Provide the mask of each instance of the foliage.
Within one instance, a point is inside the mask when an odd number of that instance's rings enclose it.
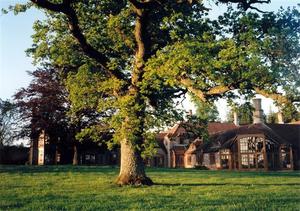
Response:
[[[235,93],[246,95],[252,95],[256,92],[286,100],[277,94],[279,85],[285,90],[290,86],[294,87],[297,83],[294,75],[299,72],[296,68],[299,63],[299,12],[296,8],[262,15],[247,11],[247,9],[258,9],[253,6],[257,3],[268,3],[269,1],[220,0],[216,3],[238,3],[237,9],[231,8],[215,22],[208,18],[209,9],[205,7],[202,1],[139,1],[135,0],[101,1],[90,0],[82,1],[61,1],[31,0],[36,7],[45,9],[47,19],[34,23],[33,45],[27,52],[37,65],[48,63],[53,67],[70,72],[67,85],[72,105],[72,117],[88,109],[99,115],[97,125],[90,125],[78,138],[97,129],[99,132],[113,133],[113,140],[134,151],[137,156],[127,160],[135,162],[145,150],[145,140],[151,130],[165,126],[169,122],[179,117],[174,101],[188,93],[192,93],[202,101],[212,101],[220,97],[232,98],[237,97]],[[135,172],[138,168],[136,164],[131,164],[137,168],[133,170],[120,169],[129,172]],[[129,178],[135,178],[137,174],[123,176]],[[15,10],[24,11],[18,5]],[[141,178],[145,177],[143,169]]]
[[[300,113],[297,109],[297,108],[294,104],[290,103],[283,105],[279,108],[279,110],[282,114],[283,120],[284,123],[288,123],[292,122],[297,121],[300,119]],[[278,123],[278,112],[276,113],[271,110],[270,111],[266,118],[268,123]]]
[[[282,106],[281,105],[281,110],[283,114],[283,120],[286,124],[287,123],[300,120],[300,116],[299,105],[297,110],[297,106],[291,103],[288,103],[286,104]]]
[[[208,119],[203,118],[196,115],[187,115],[187,119],[185,123],[184,121],[181,125],[186,130],[188,138],[193,139],[197,139],[197,138],[201,139],[205,142],[208,141],[209,136],[208,131]]]
[[[102,67],[81,50],[79,44],[66,29],[67,21],[63,13],[55,13],[46,10],[47,20],[43,21],[37,21],[34,26],[35,32],[33,36],[34,45],[27,52],[40,64],[45,60],[50,61],[51,65],[57,67],[76,71],[68,77],[68,87],[72,104],[72,112],[77,113],[82,110],[93,109],[101,115],[102,126],[100,130],[115,131],[116,140],[122,139],[122,124],[128,115],[125,108],[146,109],[145,119],[154,119],[143,124],[146,132],[151,128],[163,127],[159,119],[163,113],[172,113],[176,110],[172,99],[183,94],[186,88],[200,90],[194,95],[202,100],[224,96],[231,97],[235,95],[230,89],[236,89],[242,94],[252,94],[255,88],[263,89],[274,93],[279,85],[296,83],[291,77],[297,70],[291,67],[298,55],[299,44],[295,37],[299,36],[297,20],[299,13],[296,9],[286,11],[282,10],[277,13],[269,13],[262,16],[260,14],[231,9],[216,21],[205,20],[208,10],[200,3],[194,2],[193,6],[168,2],[162,10],[158,5],[148,14],[149,21],[147,31],[149,32],[146,37],[152,42],[147,53],[145,68],[143,75],[144,80],[139,81],[140,92],[144,101],[149,102],[148,106],[130,105],[135,100],[125,93],[128,86],[128,77],[134,77],[134,71],[135,61],[132,56],[138,46],[135,39],[133,22],[135,18],[134,7],[126,1],[120,1],[116,3],[104,1],[96,6],[95,2],[77,2],[71,6],[77,14],[81,29],[89,43],[99,52],[103,52],[108,59],[107,68],[114,72],[122,71],[125,77],[121,78],[110,78]],[[279,39],[286,44],[278,45]],[[283,72],[290,71],[282,77]],[[137,120],[133,125],[140,124]],[[92,126],[88,130],[96,128]]]
[[[46,68],[27,73],[34,78],[32,80],[27,88],[20,89],[14,96],[16,105],[20,111],[21,117],[24,124],[20,136],[34,138],[36,138],[43,129],[49,136],[52,141],[58,141],[59,137],[61,138],[68,134],[68,120],[66,113],[69,107],[69,103],[67,100],[67,92],[60,79],[60,74],[56,70],[49,68]]]
[[[227,121],[229,122],[233,122],[234,118],[234,112],[237,112],[239,120],[239,124],[243,124],[241,125],[248,124],[252,124],[253,122],[253,113],[254,109],[249,101],[244,103],[240,104],[237,103],[231,104],[231,108],[227,115]]]
[[[205,102],[201,101],[195,97],[193,97],[192,100],[196,108],[196,113],[195,115],[199,118],[204,120],[207,122],[215,122],[220,121],[219,114],[218,109],[217,111],[217,106],[212,102]]]
[[[0,146],[5,145],[9,145],[13,144],[13,141],[15,141],[19,132],[17,125],[20,123],[19,118],[19,112],[16,106],[16,105],[9,101],[8,100],[4,101],[0,98]]]
[[[270,109],[269,112],[266,117],[266,122],[269,123],[278,123],[278,114],[273,111]]]
[[[118,174],[118,168],[87,166],[45,166],[41,167],[31,166],[0,166],[0,210],[16,209],[27,210],[199,210],[297,210],[299,206],[300,185],[299,180],[299,171],[277,172],[245,172],[211,171],[188,169],[148,169],[148,173],[157,184],[151,187],[142,186],[138,188],[124,187],[120,188],[112,183],[112,178]]]

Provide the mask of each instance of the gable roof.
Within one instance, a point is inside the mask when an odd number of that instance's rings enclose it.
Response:
[[[164,144],[163,139],[162,140],[158,140],[156,141],[159,148],[161,148],[167,155],[167,150]]]
[[[229,146],[236,140],[237,136],[242,135],[256,135],[260,134],[263,135],[271,141],[272,141],[279,144],[292,144],[275,132],[277,131],[272,129],[272,128],[265,124],[260,123],[258,124],[254,124],[242,126],[239,127],[234,129],[221,132],[214,134],[210,137],[210,141],[204,146],[204,150],[208,152],[212,151],[216,151],[222,148],[225,148]],[[279,125],[281,124],[276,124]]]
[[[237,127],[239,127],[232,123],[211,122],[208,123],[208,133],[211,135],[219,132],[237,128]],[[170,137],[174,137],[182,135],[186,133],[187,133],[187,131],[184,125],[188,123],[184,122],[179,122],[181,123],[177,123],[171,128],[170,129],[163,132],[159,133],[160,135],[158,136],[166,135],[166,134]]]
[[[165,132],[161,132],[157,134],[156,135],[156,140],[163,141],[164,139],[164,137],[168,134]]]
[[[281,137],[286,141],[296,147],[300,150],[300,124],[266,124]]]
[[[227,123],[215,122],[211,122],[209,123],[208,124],[208,131],[209,135],[210,135],[220,132],[229,130],[234,129],[239,127],[232,123]]]

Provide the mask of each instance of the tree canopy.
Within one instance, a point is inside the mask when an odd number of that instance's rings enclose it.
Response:
[[[32,6],[44,9],[47,19],[43,21],[36,21],[34,25],[33,46],[26,52],[33,57],[35,62],[41,65],[48,64],[60,70],[69,72],[66,85],[70,93],[69,97],[72,103],[71,112],[76,113],[86,109],[92,109],[101,115],[97,124],[98,132],[114,131],[113,139],[121,144],[121,166],[118,184],[153,184],[145,174],[141,154],[146,148],[151,129],[162,126],[179,115],[173,101],[187,93],[191,93],[203,101],[212,101],[220,97],[232,98],[236,96],[234,90],[243,95],[251,95],[258,93],[271,97],[281,103],[297,100],[298,89],[294,87],[300,82],[294,76],[299,73],[299,15],[297,8],[262,14],[247,11],[251,9],[258,11],[257,4],[271,2],[267,0],[217,0],[212,2],[224,5],[236,2],[237,8],[229,7],[228,11],[216,20],[211,20],[208,15],[210,11],[201,1],[191,0],[186,1],[160,0],[139,1],[135,0],[100,1],[94,0],[81,1],[77,0],[32,0],[28,4],[15,6],[11,9],[17,12],[23,11]],[[279,94],[279,86],[293,94],[286,96]]]
[[[18,135],[19,131],[18,127],[19,119],[19,112],[15,104],[11,102],[8,100],[3,101],[5,100],[0,99],[0,147],[6,145],[12,145]]]
[[[237,112],[237,116],[239,119],[239,124],[243,125],[248,124],[252,124],[253,122],[253,113],[254,109],[249,101],[244,103],[240,104],[237,103],[231,104],[231,108],[227,115],[227,121],[232,122],[233,122],[234,118],[234,112]]]
[[[55,69],[49,68],[43,68],[32,72],[28,72],[29,75],[33,77],[33,79],[27,88],[20,89],[14,96],[16,105],[20,111],[21,118],[23,122],[22,129],[20,136],[24,137],[35,138],[44,130],[50,137],[52,141],[57,141],[58,138],[64,136],[63,134],[68,132],[69,123],[68,122],[67,112],[70,105],[67,96],[67,92],[60,79],[60,75]]]

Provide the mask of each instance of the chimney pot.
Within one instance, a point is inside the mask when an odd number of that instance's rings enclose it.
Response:
[[[284,124],[283,114],[280,110],[277,115],[279,125],[280,124]]]
[[[234,120],[234,124],[237,126],[239,126],[239,120],[238,113],[235,111],[233,114]]]
[[[263,117],[263,110],[261,108],[261,99],[255,98],[257,99],[253,99],[253,103],[255,110],[253,114],[253,123],[255,124],[259,123],[263,123],[264,122]]]

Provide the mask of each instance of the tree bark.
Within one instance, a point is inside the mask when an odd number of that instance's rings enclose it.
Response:
[[[4,151],[4,147],[1,141],[0,142],[0,164],[2,164],[3,157]]]
[[[130,94],[126,97],[130,98],[130,99],[122,112],[124,112],[125,116],[120,133],[122,138],[121,143],[121,160],[120,173],[117,179],[117,184],[122,185],[152,185],[153,183],[151,179],[146,176],[145,171],[145,167],[143,159],[141,153],[143,150],[144,137],[143,136],[144,130],[145,116],[145,112],[146,104],[140,93],[138,87],[132,87],[130,90]]]
[[[144,69],[145,63],[149,57],[149,37],[147,36],[148,12],[144,9],[140,9],[134,4],[135,7],[136,19],[134,34],[137,47],[135,55],[135,62],[131,80],[131,86],[128,93],[129,100],[123,112],[126,113],[125,121],[121,130],[124,137],[121,143],[121,164],[119,176],[117,180],[117,184],[122,185],[152,185],[153,183],[151,179],[145,175],[145,167],[143,159],[141,155],[142,149],[142,145],[144,142],[143,136],[145,119],[145,113],[146,103],[140,91],[139,83],[143,80]]]
[[[134,148],[130,141],[124,140],[121,143],[121,160],[120,173],[117,179],[117,184],[122,185],[151,185],[153,184],[152,180],[148,177],[146,176],[145,172],[144,163],[140,153],[136,150]]]
[[[73,149],[73,165],[78,165],[78,153],[76,144],[74,144]]]

